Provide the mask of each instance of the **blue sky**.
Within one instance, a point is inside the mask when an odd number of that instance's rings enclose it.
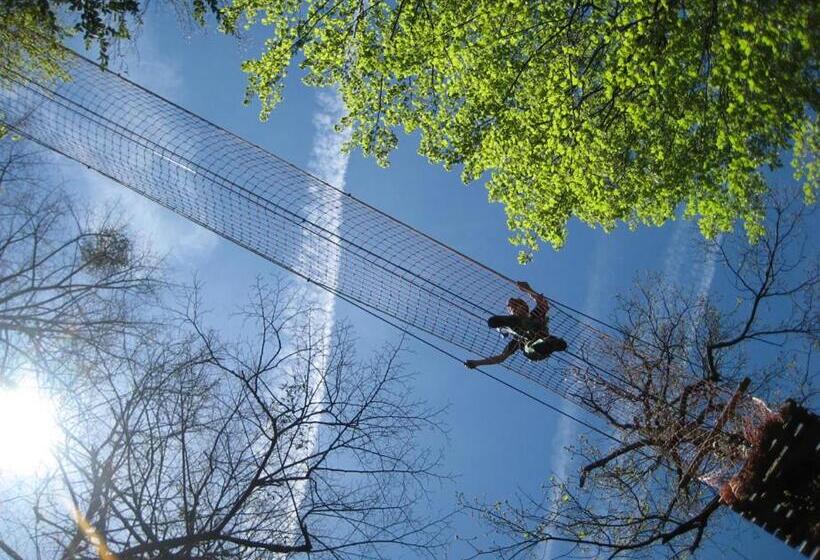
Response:
[[[248,36],[240,43],[212,32],[194,31],[186,38],[172,15],[151,11],[134,48],[125,46],[124,57],[112,67],[152,90],[356,195],[360,198],[511,277],[527,280],[538,290],[602,319],[611,315],[614,295],[627,289],[636,275],[646,270],[660,271],[671,281],[694,284],[705,292],[711,288],[714,266],[691,246],[697,230],[693,224],[680,221],[659,229],[619,230],[609,234],[573,222],[565,249],[557,253],[545,247],[525,269],[516,263],[517,249],[508,244],[502,207],[488,204],[482,185],[463,186],[457,173],[447,173],[416,155],[416,138],[403,136],[390,168],[382,169],[355,153],[349,158],[337,153],[339,141],[329,126],[341,109],[333,94],[305,88],[294,75],[288,82],[284,101],[265,123],[259,123],[256,107],[242,106],[245,78],[239,68],[240,61],[254,53],[258,37]],[[436,492],[436,507],[445,510],[453,507],[457,490],[469,498],[504,500],[519,490],[535,493],[550,474],[573,475],[566,462],[563,446],[573,442],[577,426],[554,413],[424,347],[411,344],[413,368],[418,371],[417,392],[434,404],[450,404],[447,420],[450,430],[443,469],[458,476],[453,484]],[[77,166],[65,162],[64,172],[75,192],[96,200],[124,197],[123,206],[132,214],[134,228],[144,232],[158,250],[169,254],[169,264],[180,277],[196,276],[205,283],[207,300],[216,314],[229,313],[232,305],[241,304],[237,287],[250,285],[258,274],[282,273],[268,263]],[[766,559],[801,557],[764,533],[738,522],[739,531],[719,543],[720,551],[708,548],[703,557]],[[363,352],[399,336],[359,311],[327,297],[326,304],[355,325]],[[468,538],[484,531],[475,520],[467,517],[457,519],[455,532]],[[467,548],[455,543],[451,555],[459,558]],[[542,549],[543,558],[551,558],[558,551]],[[516,380],[510,380],[531,391],[536,389]],[[559,406],[566,406],[556,399],[545,396]]]

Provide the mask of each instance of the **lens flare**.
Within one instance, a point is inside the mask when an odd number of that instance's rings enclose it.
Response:
[[[56,405],[32,380],[24,380],[15,386],[0,388],[0,477],[33,475],[54,461],[53,449],[60,437],[60,431],[55,418]]]

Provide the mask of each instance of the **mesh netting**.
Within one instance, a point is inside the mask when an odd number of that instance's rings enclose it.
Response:
[[[80,56],[69,53],[68,68],[72,81],[51,83],[8,71],[0,92],[0,116],[18,133],[89,167],[210,230],[420,336],[451,345],[463,358],[488,357],[502,350],[506,342],[486,325],[487,316],[503,313],[508,297],[523,297],[513,281],[366,204],[281,159]],[[570,351],[557,353],[545,361],[531,362],[519,354],[504,362],[506,368],[577,404],[584,376],[613,376],[600,347],[608,338],[591,320],[565,307],[553,306],[550,312],[550,332],[567,340]],[[612,413],[630,417],[628,407],[614,402]]]

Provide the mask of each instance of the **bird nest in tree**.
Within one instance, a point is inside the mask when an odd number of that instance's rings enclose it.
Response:
[[[130,239],[122,231],[107,227],[84,239],[80,245],[80,251],[81,257],[91,271],[109,273],[127,266],[131,260],[132,244]]]

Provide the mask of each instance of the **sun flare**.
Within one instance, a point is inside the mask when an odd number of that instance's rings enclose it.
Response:
[[[55,402],[41,391],[35,382],[26,380],[11,388],[0,388],[0,477],[9,476],[28,476],[49,465],[53,460],[53,449],[59,438],[60,431],[55,418]]]

